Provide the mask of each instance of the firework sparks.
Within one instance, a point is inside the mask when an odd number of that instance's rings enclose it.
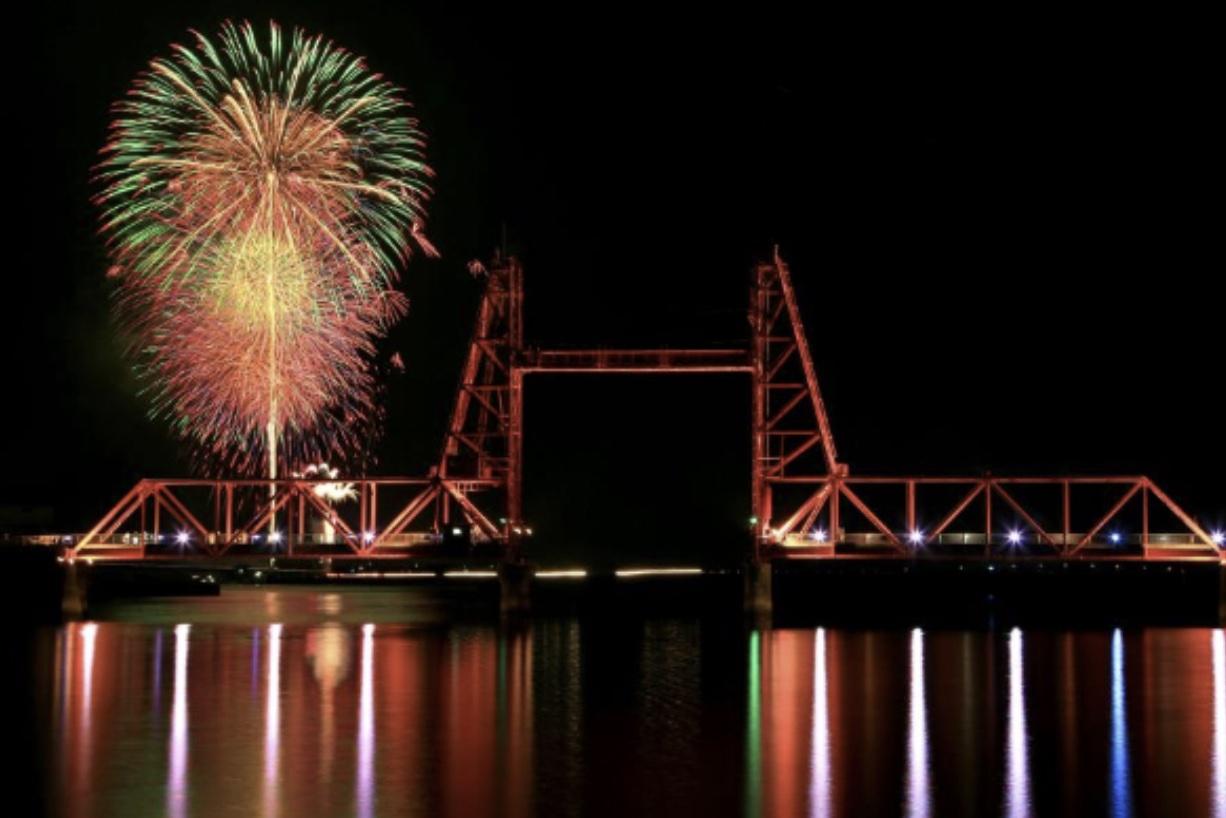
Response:
[[[424,161],[424,140],[398,89],[367,69],[361,59],[322,39],[296,30],[287,41],[274,23],[263,41],[249,24],[225,24],[216,43],[197,32],[194,47],[175,45],[171,58],[154,60],[120,104],[100,168],[102,225],[113,261],[106,275],[118,280],[120,314],[133,339],[132,351],[157,416],[162,416],[218,463],[252,472],[267,460],[271,476],[279,463],[351,457],[378,416],[373,397],[374,342],[404,313],[407,302],[393,287],[414,242],[429,255],[436,251],[421,232],[431,172]]]
[[[333,504],[358,498],[357,490],[353,482],[326,482],[314,484],[312,490],[315,495]],[[330,466],[326,463],[311,464],[299,475],[294,475],[310,479],[327,479],[335,481],[339,476],[340,470]]]

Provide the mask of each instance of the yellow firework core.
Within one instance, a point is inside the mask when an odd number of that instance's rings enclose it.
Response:
[[[270,232],[252,232],[240,238],[224,242],[218,254],[217,263],[210,266],[211,280],[206,290],[205,305],[214,318],[234,332],[259,337],[268,331],[270,321],[275,322],[279,343],[287,340],[316,314],[318,304],[315,289],[317,278],[312,272],[310,259],[282,237]]]

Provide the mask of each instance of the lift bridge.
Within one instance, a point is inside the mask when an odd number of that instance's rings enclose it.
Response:
[[[524,516],[524,382],[533,373],[632,374],[743,374],[752,395],[752,428],[728,430],[733,439],[746,432],[753,446],[747,556],[753,564],[783,559],[981,558],[1135,560],[1218,560],[1221,532],[1207,530],[1146,476],[860,476],[839,460],[789,269],[777,252],[753,268],[748,311],[749,342],[736,348],[680,349],[543,349],[524,344],[523,269],[514,257],[471,268],[485,279],[476,322],[438,462],[425,476],[327,479],[142,479],[91,530],[71,543],[70,557],[131,560],[263,555],[346,554],[366,558],[424,555],[454,535],[508,563],[519,562],[531,528]],[[351,495],[341,503],[325,489],[339,487]]]

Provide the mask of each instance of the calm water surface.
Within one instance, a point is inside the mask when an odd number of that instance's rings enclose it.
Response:
[[[107,612],[104,619],[41,631],[34,672],[52,727],[43,749],[50,813],[68,816],[395,816],[662,815],[829,816],[1226,815],[1226,637],[1221,630],[977,631],[924,630],[754,629],[736,620],[664,619],[621,622],[541,619],[519,627],[453,621],[411,590],[227,589],[220,598],[129,604]]]

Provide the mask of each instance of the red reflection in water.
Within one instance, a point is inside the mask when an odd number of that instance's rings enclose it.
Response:
[[[813,644],[810,631],[768,631],[763,633],[762,670],[762,712],[761,739],[764,751],[761,766],[763,785],[763,813],[772,816],[795,816],[806,810],[807,786],[810,755],[808,745],[812,686]]]
[[[836,744],[839,697],[836,675],[829,670],[837,665],[837,656],[826,631],[791,630],[762,632],[760,764],[755,766],[762,783],[761,813],[768,816],[827,815],[834,813],[834,774],[837,758],[831,750]]]
[[[155,631],[113,623],[66,626],[57,663],[59,770],[61,813],[76,818],[97,815],[229,815],[274,816],[427,814],[445,816],[492,815],[526,816],[535,814],[532,645],[527,632],[501,634],[491,629],[461,629],[442,639],[438,632],[379,627],[270,625],[260,630],[258,663],[263,684],[256,697],[249,694],[252,636],[249,629],[180,625],[174,629],[174,649],[164,672],[154,667]],[[159,718],[153,683],[163,677],[170,709]],[[163,781],[156,789],[138,782]]]
[[[283,625],[251,627],[202,623],[176,627],[159,657],[155,627],[107,622],[68,625],[58,631],[54,670],[54,744],[48,759],[59,815],[90,816],[531,815],[570,803],[598,814],[623,803],[653,806],[633,794],[686,790],[691,800],[769,816],[899,815],[911,805],[932,815],[1106,814],[1110,809],[1113,777],[1131,793],[1135,814],[1226,815],[1226,637],[1219,631],[1189,629],[1075,633],[1019,632],[764,630],[753,636],[760,665],[751,667],[740,635],[699,640],[694,629],[651,626],[592,668],[593,657],[617,643],[603,630],[592,640],[581,624],[540,623],[530,628],[305,622],[294,616],[292,593],[280,590]],[[737,802],[742,786],[755,797]]]

